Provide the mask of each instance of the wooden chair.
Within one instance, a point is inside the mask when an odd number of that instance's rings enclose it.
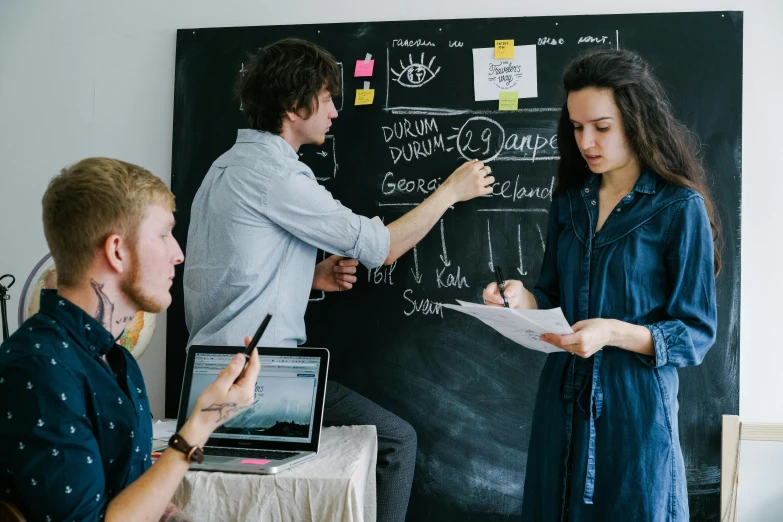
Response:
[[[722,422],[721,492],[721,506],[720,510],[722,522],[736,522],[738,518],[738,507],[737,503],[739,478],[740,445],[742,440],[757,441],[772,441],[783,442],[783,424],[755,423],[749,423],[741,422],[739,417],[735,415],[722,415]]]
[[[26,522],[26,520],[19,510],[14,506],[4,501],[0,501],[0,522]]]

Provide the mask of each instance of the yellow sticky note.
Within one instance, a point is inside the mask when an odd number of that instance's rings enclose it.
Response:
[[[499,94],[499,111],[514,111],[518,110],[518,92],[506,91],[501,91]]]
[[[506,58],[514,58],[514,40],[495,40],[495,59]]]
[[[356,92],[355,105],[371,105],[373,102],[375,89],[357,89]]]

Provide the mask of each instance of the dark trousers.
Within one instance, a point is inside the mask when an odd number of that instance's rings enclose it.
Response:
[[[334,381],[329,381],[327,385],[323,422],[323,426],[364,425],[376,425],[378,441],[378,449],[376,473],[377,497],[377,522],[401,522],[405,520],[414,474],[417,440],[415,431],[407,422],[361,395]]]

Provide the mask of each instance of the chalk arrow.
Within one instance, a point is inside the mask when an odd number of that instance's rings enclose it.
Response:
[[[417,284],[420,284],[422,275],[419,271],[417,248],[415,245],[413,249],[415,272],[413,268],[411,271]]]
[[[541,229],[539,225],[536,225],[539,235],[542,246],[542,249],[545,253],[546,249],[545,240],[542,233]]]
[[[316,152],[316,154],[321,156],[325,158],[328,154],[327,152],[323,151],[318,151],[320,152]]]
[[[518,273],[523,276],[527,275],[527,271],[524,270],[523,265],[522,247],[521,238],[521,225],[518,224],[518,242],[519,264],[517,268]]]
[[[445,267],[450,266],[451,262],[448,260],[445,240],[444,225],[442,218],[440,221],[440,228],[443,254],[439,256]]]
[[[489,268],[490,271],[494,271],[492,250],[491,243],[491,235],[489,223],[489,220],[487,220],[488,243],[489,251],[489,258],[490,260],[488,264]]]

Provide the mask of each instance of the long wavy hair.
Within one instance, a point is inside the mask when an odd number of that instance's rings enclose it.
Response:
[[[587,88],[610,89],[622,117],[626,137],[642,168],[652,170],[670,183],[695,190],[702,196],[710,222],[714,244],[714,270],[716,275],[720,270],[719,238],[720,234],[718,218],[706,185],[705,172],[699,156],[698,145],[691,132],[674,117],[672,109],[664,90],[646,62],[633,52],[625,50],[595,49],[579,55],[565,69],[563,83],[566,94]],[[582,156],[574,136],[574,128],[565,102],[558,125],[558,145],[560,156],[557,178],[556,193],[574,186],[581,186],[592,174]]]

